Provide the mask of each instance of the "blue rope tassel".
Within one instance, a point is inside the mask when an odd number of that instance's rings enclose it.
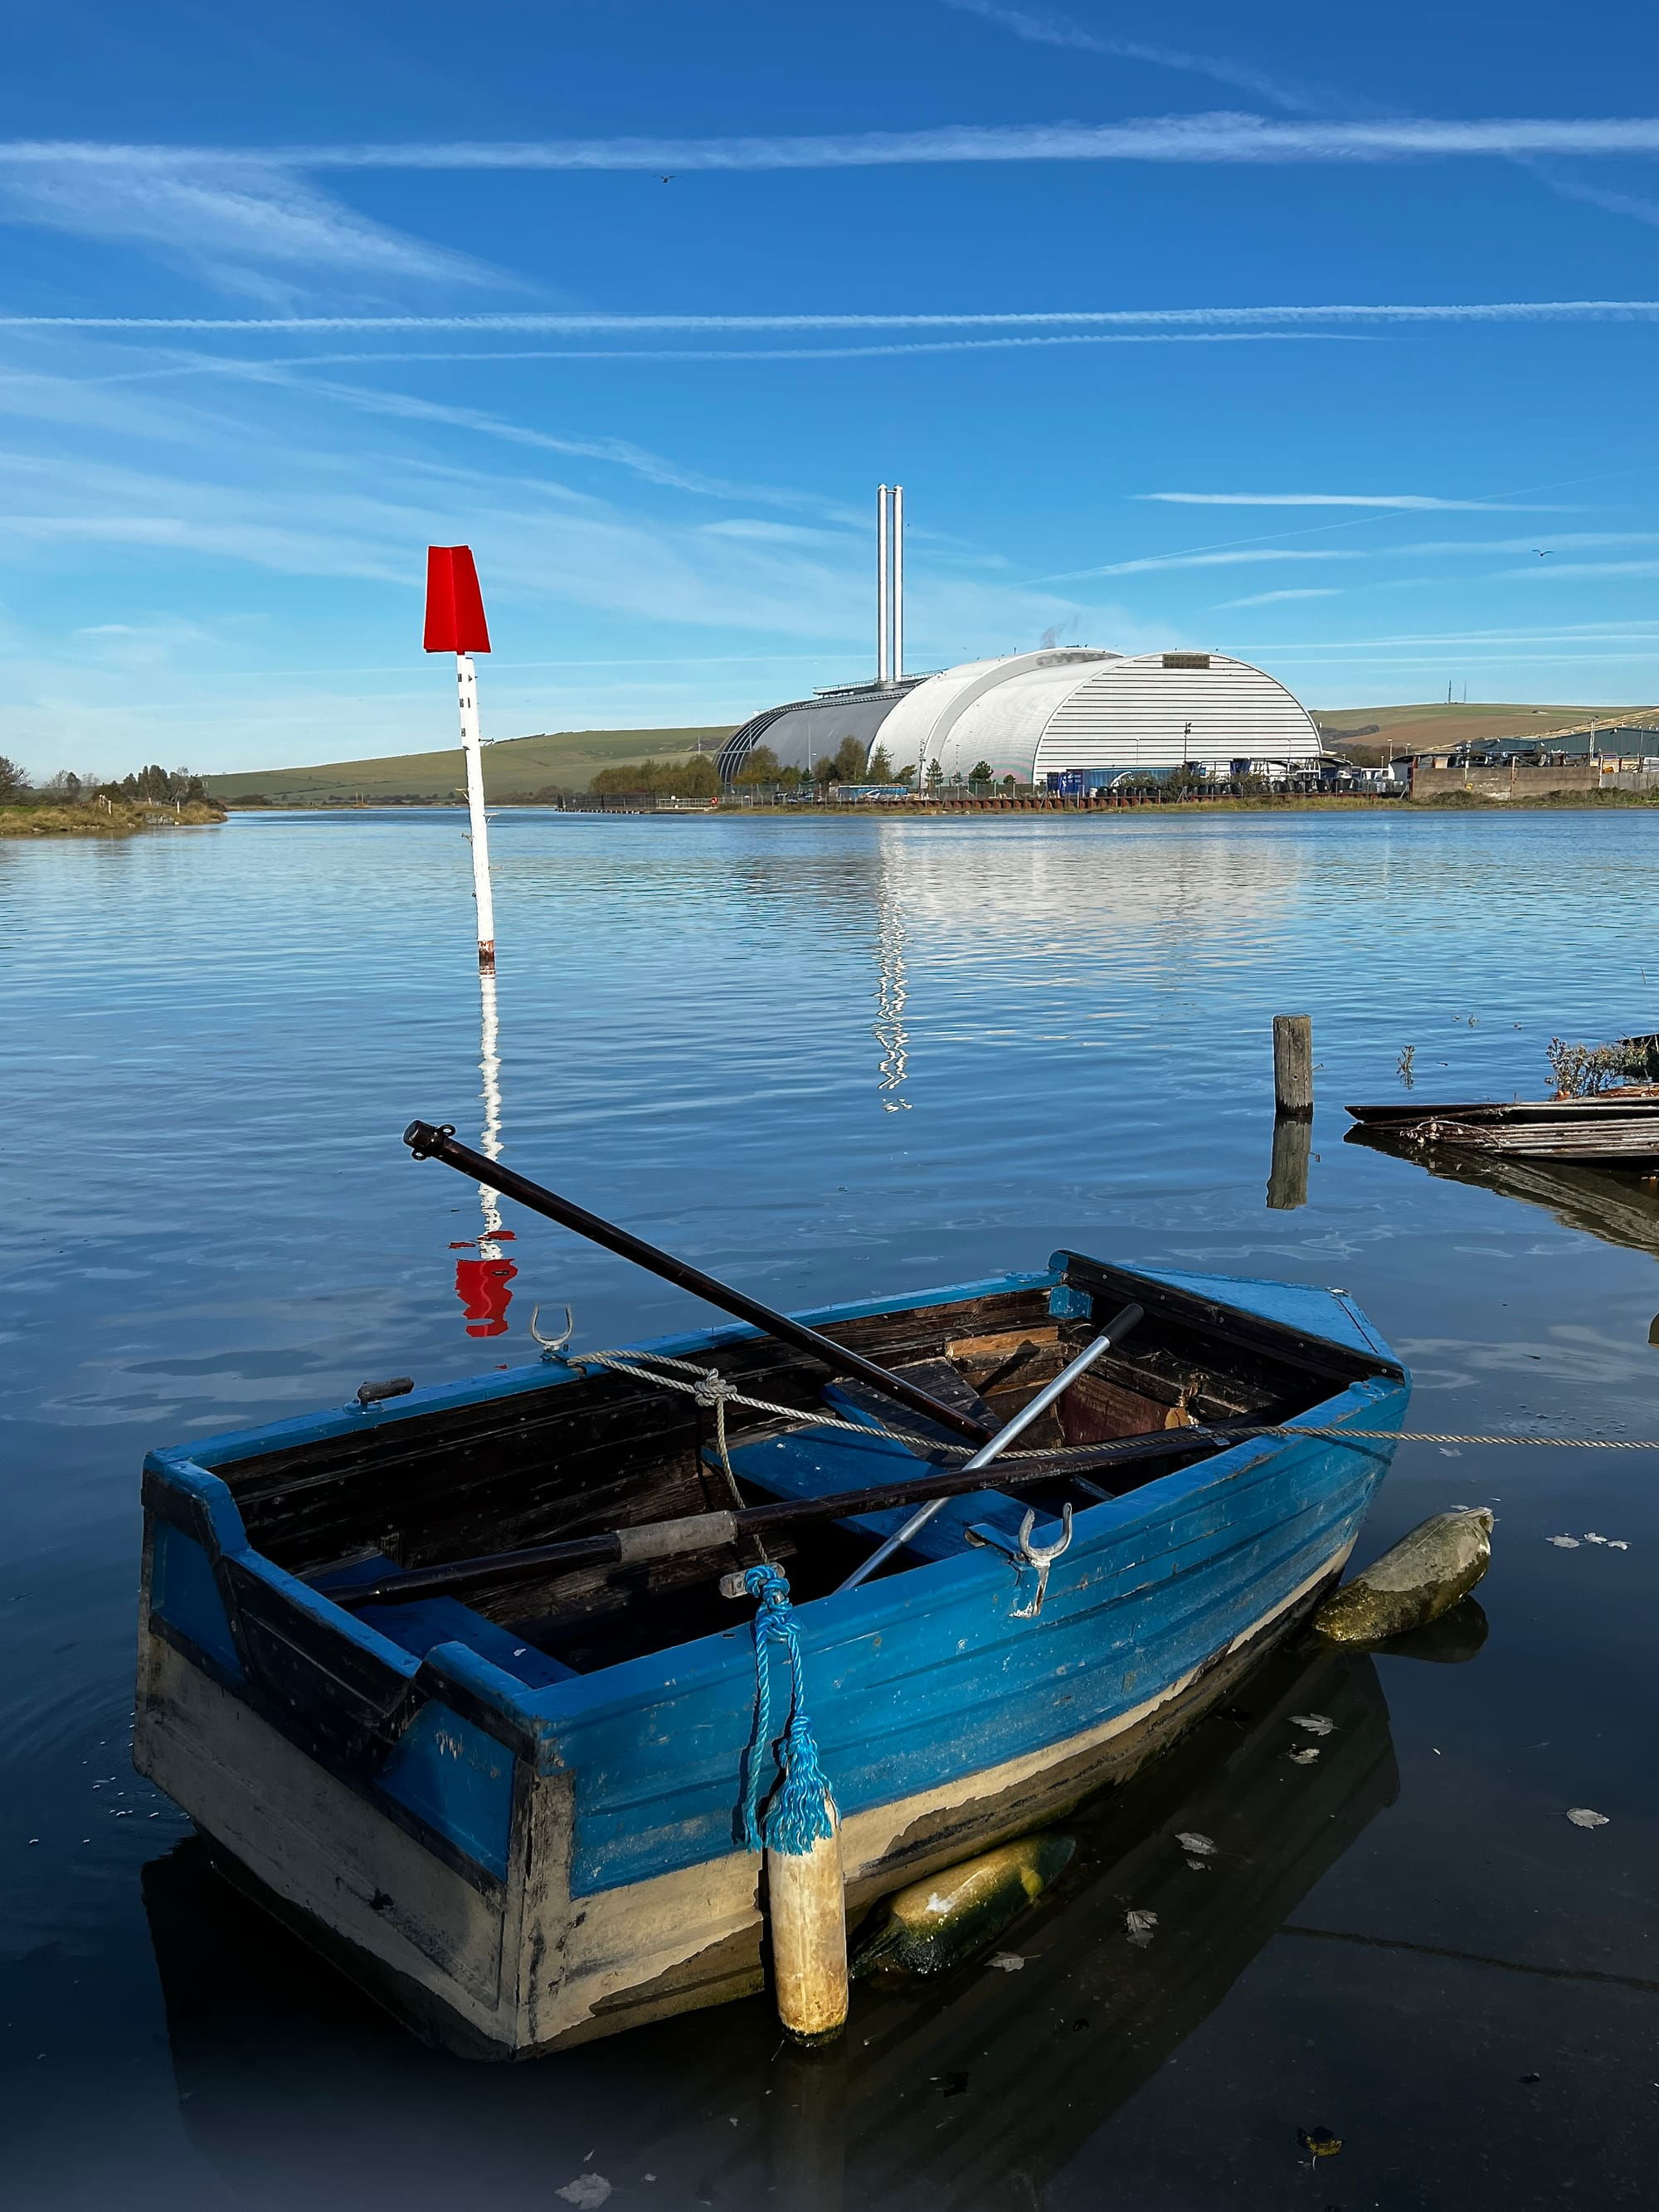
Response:
[[[833,1803],[806,1710],[801,1653],[785,1576],[776,1566],[763,1563],[745,1571],[744,1587],[759,1602],[753,1626],[757,1669],[757,1697],[754,1730],[746,1757],[742,1817],[743,1840],[750,1850],[766,1849],[796,1856],[808,1853],[816,1841],[831,1837]],[[760,1807],[763,1767],[775,1750],[772,1717],[772,1673],[768,1655],[773,1646],[786,1653],[791,1677],[791,1709],[778,1759],[783,1780],[767,1808],[763,1836]]]

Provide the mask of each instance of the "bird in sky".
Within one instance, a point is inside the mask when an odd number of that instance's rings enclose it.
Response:
[[[1533,549],[1539,557],[1547,557],[1553,549]]]
[[[660,177],[659,181],[664,184],[675,180],[674,174],[666,174]]]

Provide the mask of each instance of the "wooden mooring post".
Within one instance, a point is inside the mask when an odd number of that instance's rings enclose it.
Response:
[[[1276,1112],[1279,1116],[1310,1120],[1313,1109],[1311,1020],[1308,1015],[1278,1015],[1273,1018],[1273,1060]]]

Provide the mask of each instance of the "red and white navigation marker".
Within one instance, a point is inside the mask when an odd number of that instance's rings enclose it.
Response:
[[[429,547],[424,645],[426,652],[453,652],[456,657],[461,741],[465,758],[477,920],[478,965],[482,971],[491,975],[495,968],[495,937],[475,672],[471,654],[489,652],[490,646],[473,556],[468,546]]]

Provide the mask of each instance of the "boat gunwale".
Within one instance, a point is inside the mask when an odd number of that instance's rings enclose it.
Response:
[[[298,1607],[317,1628],[345,1638],[412,1687],[424,1668],[430,1674],[441,1655],[457,1650],[468,1660],[467,1715],[512,1747],[534,1758],[540,1772],[566,1771],[549,1731],[571,1723],[586,1724],[678,1694],[688,1696],[751,1659],[749,1620],[535,1689],[480,1658],[464,1644],[438,1645],[422,1660],[258,1550],[243,1531],[238,1546],[222,1546],[222,1558]],[[957,1587],[1006,1577],[1010,1564],[1001,1553],[982,1547],[908,1568],[897,1575],[799,1603],[794,1610],[821,1662],[842,1644],[886,1632],[915,1608],[958,1594]],[[1072,1572],[1086,1558],[1160,1520],[1303,1443],[1328,1449],[1335,1439],[1261,1437],[1243,1440],[1074,1513]],[[1380,1372],[1314,1403],[1298,1419],[1331,1427],[1399,1390],[1400,1379]],[[212,1471],[180,1460],[169,1471],[221,1486]],[[1351,1449],[1366,1455],[1391,1455],[1393,1445],[1356,1437]],[[430,1687],[453,1702],[459,1685],[447,1679]],[[223,1504],[237,1510],[226,1486]]]
[[[428,1415],[594,1379],[580,1364],[582,1354],[572,1353],[569,1364],[546,1356],[526,1365],[421,1387],[400,1397],[360,1407],[353,1401],[331,1411],[289,1416],[242,1429],[225,1431],[185,1446],[156,1446],[146,1456],[146,1469],[154,1462],[157,1472],[181,1461],[210,1474],[277,1451],[361,1435]],[[807,1310],[793,1317],[817,1328],[896,1312],[922,1310],[993,1295],[1059,1288],[1064,1277],[1052,1266],[1041,1271],[1011,1271],[975,1281]],[[632,1342],[618,1348],[630,1353],[675,1358],[766,1338],[767,1332],[750,1323],[733,1322]]]
[[[545,1772],[562,1771],[555,1732],[714,1682],[735,1665],[750,1666],[748,1620],[534,1689],[479,1657],[463,1642],[438,1645],[422,1660],[256,1547],[232,1490],[219,1471],[270,1449],[274,1438],[290,1445],[349,1435],[368,1426],[355,1409],[301,1417],[151,1452],[145,1460],[147,1506],[200,1541],[205,1533],[216,1576],[246,1575],[303,1616],[313,1630],[350,1644],[399,1684],[393,1707],[418,1688],[464,1704],[470,1717]],[[1285,1285],[1277,1279],[1137,1270],[1091,1262],[1110,1275],[1136,1278],[1176,1303],[1292,1338],[1305,1334],[1220,1296],[1227,1285],[1322,1290],[1371,1342],[1374,1367],[1325,1392],[1295,1418],[1334,1426],[1409,1381],[1401,1364],[1344,1293],[1322,1285]],[[981,1548],[914,1566],[853,1590],[801,1601],[795,1611],[817,1653],[886,1631],[915,1609],[1009,1573],[1002,1554]],[[1268,1437],[1242,1440],[1074,1513],[1073,1568],[1273,1456],[1297,1449],[1293,1441]],[[1085,1256],[1062,1250],[1042,1272],[1008,1272],[975,1282],[817,1309],[815,1322],[921,1310],[997,1293],[1062,1286],[1069,1263]],[[580,1376],[543,1364],[429,1388],[398,1402],[396,1419],[568,1383]],[[764,1337],[765,1331],[736,1322],[709,1330],[678,1333],[629,1347],[676,1355]],[[1369,1356],[1336,1338],[1315,1338],[1357,1367]],[[1355,1439],[1354,1449],[1382,1455],[1393,1447]],[[227,1606],[234,1638],[240,1601],[230,1591]],[[1216,1286],[1207,1296],[1192,1287],[1195,1279]]]
[[[753,1666],[750,1620],[742,1617],[732,1626],[525,1693],[525,1709],[537,1719],[558,1723],[579,1719],[585,1725],[659,1701],[667,1693],[690,1695],[730,1671],[735,1657],[746,1670]],[[816,1667],[831,1662],[839,1646],[883,1634],[930,1602],[957,1595],[957,1588],[1006,1576],[1011,1564],[1003,1553],[987,1547],[917,1565],[895,1575],[799,1603],[793,1609]],[[1241,1441],[1118,1496],[1074,1511],[1066,1571],[1057,1561],[1052,1575],[1062,1584],[1088,1557],[1100,1558],[1105,1545],[1127,1540],[1141,1526],[1172,1519],[1176,1511],[1298,1447],[1330,1450],[1335,1439],[1262,1437]],[[1303,1418],[1340,1420],[1401,1389],[1399,1379],[1381,1374],[1317,1402]],[[1395,1444],[1356,1437],[1349,1449],[1364,1455],[1391,1457]],[[570,1771],[558,1761],[544,1771]]]

